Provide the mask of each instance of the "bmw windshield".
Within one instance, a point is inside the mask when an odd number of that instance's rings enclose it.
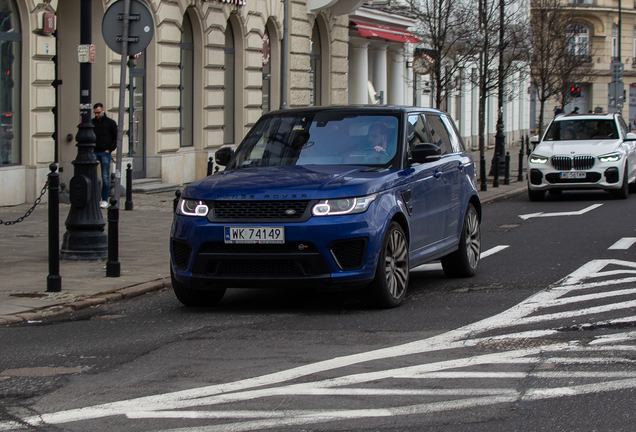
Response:
[[[554,121],[546,133],[544,141],[561,141],[599,139],[612,139],[618,137],[615,121],[608,119],[583,119],[581,120],[570,120]]]
[[[364,165],[389,167],[394,164],[397,156],[398,129],[399,117],[390,115],[359,115],[334,111],[326,111],[304,115],[300,113],[283,114],[278,116],[267,116],[261,119],[247,135],[226,169],[235,169],[251,167],[297,165]]]

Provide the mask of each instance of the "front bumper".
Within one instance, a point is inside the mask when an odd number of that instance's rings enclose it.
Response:
[[[622,185],[624,170],[624,162],[622,159],[619,163],[596,163],[592,169],[586,170],[575,170],[563,171],[557,170],[548,164],[537,164],[529,163],[528,170],[528,186],[530,190],[535,191],[555,189],[600,189],[605,190],[620,189]],[[568,174],[571,173],[584,173],[585,177],[569,178],[564,178],[562,174]]]
[[[284,287],[296,289],[309,288],[334,288],[364,285],[373,279],[387,215],[377,206],[373,206],[376,214],[372,215],[365,213],[356,215],[325,217],[313,217],[303,223],[212,223],[205,218],[175,215],[171,233],[171,264],[174,276],[181,284],[197,289],[231,287],[257,288]],[[224,239],[224,226],[239,227],[256,225],[281,226],[285,228],[285,244],[225,244]],[[381,221],[378,225],[372,221]]]

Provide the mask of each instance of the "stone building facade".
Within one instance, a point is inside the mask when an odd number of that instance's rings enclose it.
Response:
[[[430,106],[422,79],[415,85],[410,61],[417,42],[408,31],[414,22],[407,17],[384,13],[363,0],[288,0],[288,67],[283,71],[284,2],[277,0],[135,0],[147,6],[154,20],[154,36],[147,49],[128,59],[123,136],[123,170],[130,162],[135,179],[151,178],[180,185],[206,176],[209,158],[223,145],[237,145],[264,112],[284,106],[291,108],[312,105],[344,105],[352,103],[385,103]],[[0,0],[0,188],[0,207],[35,201],[45,183],[51,162],[59,163],[61,180],[67,184],[73,176],[80,108],[80,30],[90,25],[94,55],[90,93],[91,103],[102,102],[108,116],[118,121],[121,66],[121,57],[107,46],[102,35],[102,17],[115,0]],[[471,144],[476,130],[475,91],[460,85],[446,108],[457,121],[465,140]],[[510,101],[506,129],[517,135],[527,128],[527,99]],[[91,23],[82,22],[82,8],[90,4]]]

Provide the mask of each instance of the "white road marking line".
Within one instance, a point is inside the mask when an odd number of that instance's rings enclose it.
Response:
[[[503,250],[504,250],[510,246],[508,245],[500,245],[483,252],[480,255],[480,259],[482,259],[492,255]]]
[[[347,420],[363,418],[373,418],[423,414],[464,409],[504,403],[511,403],[516,401],[520,398],[516,396],[489,396],[485,397],[432,403],[408,406],[387,408],[331,411],[325,411],[318,414],[281,419],[276,419],[228,424],[214,425],[173,429],[162,431],[164,432],[241,432],[290,426],[296,426],[342,420]]]
[[[631,332],[617,333],[609,335],[604,335],[595,337],[595,339],[588,344],[590,345],[596,345],[613,343],[628,340],[632,340],[636,339],[636,330]]]
[[[636,244],[636,237],[626,237],[622,238],[618,241],[608,248],[608,250],[624,250],[629,249],[635,242]]]
[[[443,270],[440,262],[432,262],[434,263],[428,263],[415,267],[410,271],[432,271]],[[509,247],[509,245],[500,245],[483,252],[480,255],[480,259],[482,259],[492,255],[505,249]]]
[[[628,380],[622,380],[599,383],[557,388],[544,389],[531,389],[522,397],[522,401],[537,400],[565,396],[571,396],[603,392],[612,391],[636,387],[636,379],[630,379]]]
[[[519,215],[520,218],[524,220],[535,217],[544,217],[567,216],[571,216],[582,215],[603,205],[604,204],[595,204],[578,211],[565,212],[545,213],[541,212],[523,215]]]
[[[545,308],[552,307],[561,306],[574,303],[596,300],[613,297],[619,296],[630,295],[636,294],[636,288],[630,288],[632,289],[627,289],[604,292],[597,293],[556,299],[546,303]]]
[[[624,309],[628,309],[636,306],[636,300],[628,301],[610,304],[571,311],[540,315],[521,318],[509,323],[511,326],[535,323],[575,317],[596,314]]]
[[[422,404],[408,406],[376,409],[356,410],[326,411],[311,415],[279,419],[272,419],[231,424],[211,425],[198,427],[171,429],[163,432],[241,432],[278,427],[293,426],[316,423],[322,423],[347,419],[388,417],[423,414],[456,410],[461,410],[483,406],[518,402],[519,398],[515,395],[511,396],[484,397]],[[601,383],[549,389],[537,389],[529,391],[520,398],[525,401],[550,399],[559,397],[612,391],[636,387],[636,378],[608,383]]]

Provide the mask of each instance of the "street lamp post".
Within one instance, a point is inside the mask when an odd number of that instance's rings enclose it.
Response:
[[[61,259],[74,260],[94,260],[107,258],[108,246],[107,235],[104,231],[105,223],[99,206],[100,188],[97,178],[97,170],[98,162],[94,155],[94,150],[96,138],[91,121],[92,108],[91,103],[91,62],[80,63],[80,110],[81,120],[76,137],[78,151],[76,158],[72,163],[74,167],[74,175],[69,184],[69,189],[71,207],[65,223],[67,230],[64,235],[60,255]],[[80,45],[90,45],[92,41],[92,0],[81,0],[80,18]]]
[[[504,93],[504,0],[499,0],[500,15],[499,24],[499,58],[498,81],[498,118],[496,127],[495,144],[495,150],[491,168],[491,176],[497,169],[498,174],[503,174],[505,170],[505,163],[504,159],[505,151],[505,140],[503,115]],[[497,166],[494,163],[498,161]],[[497,184],[493,186],[499,186]]]

